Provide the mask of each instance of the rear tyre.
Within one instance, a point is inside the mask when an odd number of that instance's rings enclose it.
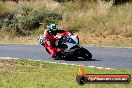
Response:
[[[62,59],[63,54],[61,52],[57,52],[56,54],[56,58],[55,56],[54,60],[58,60]]]
[[[57,51],[55,60],[65,60],[70,58],[70,57],[69,53],[65,52],[67,53],[63,52],[58,52]]]

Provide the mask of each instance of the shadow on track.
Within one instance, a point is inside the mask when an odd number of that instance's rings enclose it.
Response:
[[[72,59],[67,59],[64,61],[101,61],[103,60],[91,59],[91,60],[80,58],[76,58]]]

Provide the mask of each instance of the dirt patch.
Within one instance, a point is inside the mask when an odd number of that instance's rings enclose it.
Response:
[[[10,66],[11,66],[11,61],[9,60],[1,59],[0,57],[0,68],[5,68],[6,66],[6,68]]]

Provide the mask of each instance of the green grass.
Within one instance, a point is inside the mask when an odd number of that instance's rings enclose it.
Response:
[[[78,73],[78,68],[80,67],[74,66],[64,65],[56,64],[52,64],[41,61],[36,61],[22,60],[24,59],[18,60],[1,60],[0,58],[0,88],[130,88],[132,87],[132,83],[128,84],[88,84],[81,86],[76,83],[76,76]],[[132,71],[130,70],[100,70],[91,68],[87,68],[85,67],[86,72],[92,74],[128,74],[132,75]]]

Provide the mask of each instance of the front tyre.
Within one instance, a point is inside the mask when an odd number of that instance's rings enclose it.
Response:
[[[87,60],[91,60],[92,56],[92,54],[86,49],[82,47],[80,49],[81,55],[83,58]]]

